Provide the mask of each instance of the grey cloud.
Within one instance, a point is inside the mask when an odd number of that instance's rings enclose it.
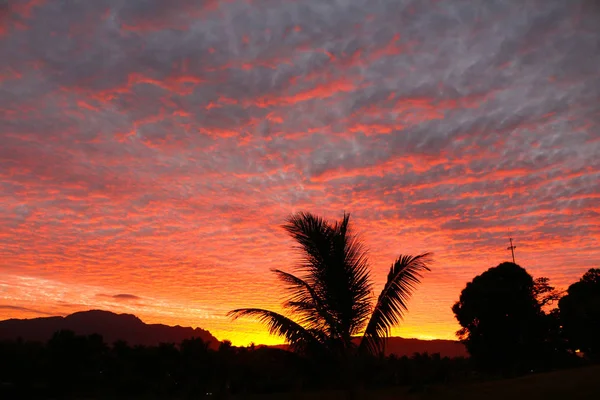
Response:
[[[112,297],[119,300],[139,300],[140,298],[140,297],[130,294],[119,294],[112,296]]]
[[[135,295],[131,294],[116,294],[114,295],[102,294],[97,295],[100,297],[105,297],[110,298],[116,300],[122,301],[137,300],[141,300],[141,298]]]
[[[58,314],[49,313],[34,309],[19,306],[9,305],[4,305],[0,304],[0,309],[19,311],[37,314],[44,315],[56,315]]]

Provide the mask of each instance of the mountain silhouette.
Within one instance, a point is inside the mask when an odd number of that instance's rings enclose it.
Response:
[[[160,343],[179,343],[183,340],[195,337],[210,343],[211,348],[217,348],[220,342],[209,331],[198,328],[175,326],[169,326],[161,324],[146,324],[133,314],[118,314],[107,311],[97,310],[90,310],[76,313],[63,317],[48,317],[29,319],[12,319],[0,321],[0,340],[7,340],[21,338],[28,341],[40,341],[44,342],[50,339],[57,330],[70,330],[80,335],[100,334],[106,343],[111,344],[118,340],[126,341],[130,345],[156,345]]]
[[[386,344],[385,351],[385,356],[394,355],[399,357],[406,356],[410,357],[416,353],[425,353],[432,354],[439,353],[441,357],[469,357],[468,353],[464,345],[460,341],[439,339],[431,340],[425,340],[413,338],[389,337]],[[287,350],[290,345],[279,345],[267,346]],[[359,344],[359,338],[354,341]]]
[[[133,314],[118,314],[107,311],[97,310],[90,310],[76,313],[63,317],[48,317],[29,319],[12,319],[0,321],[0,340],[9,340],[21,337],[23,340],[44,342],[50,339],[55,332],[61,330],[70,330],[80,335],[101,334],[106,343],[111,344],[118,340],[126,341],[130,345],[156,345],[160,343],[179,343],[185,339],[196,337],[210,343],[210,348],[217,349],[220,342],[209,331],[198,328],[171,326],[160,324],[146,324]],[[464,344],[457,341],[449,340],[430,340],[410,339],[398,337],[390,337],[387,342],[385,355],[411,356],[415,353],[439,353],[443,357],[468,357]],[[288,345],[277,345],[272,347],[287,349]]]
[[[461,342],[453,340],[424,340],[412,338],[390,337],[387,342],[385,352],[386,355],[407,356],[411,356],[415,353],[422,353],[426,352],[430,354],[439,353],[441,357],[469,357],[465,347]]]

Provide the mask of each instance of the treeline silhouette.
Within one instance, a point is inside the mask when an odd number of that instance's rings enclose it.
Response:
[[[476,367],[484,371],[501,373],[505,375],[518,375],[534,370],[547,369],[547,366],[568,366],[576,356],[591,361],[599,361],[600,351],[600,269],[589,269],[577,283],[571,284],[565,294],[557,291],[546,277],[534,279],[525,269],[514,263],[505,262],[475,277],[462,291],[459,300],[451,307],[462,328],[456,333],[466,347]],[[558,304],[554,309],[549,307]]]
[[[155,396],[162,398],[195,398],[207,396],[225,397],[229,395],[274,393],[348,388],[348,377],[360,376],[360,385],[368,389],[397,385],[409,385],[416,389],[432,383],[473,379],[473,372],[470,362],[464,358],[443,358],[436,354],[416,354],[411,357],[363,357],[352,372],[331,363],[319,362],[292,352],[263,346],[236,347],[224,341],[217,350],[210,349],[208,343],[198,338],[186,340],[177,345],[172,343],[155,346],[129,346],[126,342],[105,343],[100,335],[76,335],[71,331],[59,331],[46,343],[16,340],[0,342],[0,398],[44,398],[67,397],[145,398]]]
[[[480,369],[472,359],[442,357],[438,354],[415,354],[410,357],[395,357],[362,356],[346,367],[332,360],[325,362],[280,349],[261,346],[237,347],[223,341],[217,350],[210,349],[208,343],[198,338],[186,340],[177,345],[171,343],[154,346],[129,346],[126,342],[105,343],[100,335],[76,335],[70,331],[59,331],[46,343],[16,340],[0,342],[0,398],[189,398],[242,396],[248,394],[355,389],[360,388],[366,390],[397,386],[407,386],[413,391],[420,391],[434,384],[450,384],[484,380],[498,376]],[[590,364],[588,360],[566,352],[562,358],[554,358],[535,372]]]

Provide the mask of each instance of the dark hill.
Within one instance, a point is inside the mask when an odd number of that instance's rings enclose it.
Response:
[[[469,357],[465,347],[461,342],[452,340],[424,340],[411,338],[393,337],[388,338],[385,351],[385,355],[389,355],[393,354],[399,357],[405,356],[409,357],[416,353],[425,353],[432,354],[439,353],[441,357]],[[274,345],[273,347],[283,349],[288,349],[289,345]],[[356,343],[360,343],[357,338]]]
[[[464,345],[458,341],[448,340],[425,340],[409,338],[393,337],[389,337],[386,347],[386,355],[393,354],[400,357],[403,356],[411,356],[415,353],[422,353],[426,352],[430,354],[438,353],[443,357],[468,357],[468,354]]]
[[[211,342],[211,348],[218,349],[219,341],[209,331],[198,328],[175,326],[174,327],[161,324],[146,324],[137,317],[131,314],[117,314],[99,309],[75,313],[64,317],[50,317],[30,319],[11,319],[0,322],[0,340],[13,339],[20,337],[26,340],[46,342],[57,330],[70,330],[81,335],[89,335],[95,333],[102,335],[106,343],[111,344],[118,340],[123,340],[132,345],[156,345],[160,343],[179,343],[183,340],[195,337]],[[431,354],[438,353],[442,356],[455,357],[468,355],[465,348],[459,341],[445,340],[431,340],[409,339],[398,337],[390,337],[387,342],[386,355],[393,354],[400,356],[411,356],[415,353],[427,352]],[[272,347],[287,349],[286,345]]]
[[[180,343],[182,340],[197,337],[211,342],[211,348],[218,348],[219,342],[209,331],[198,328],[175,326],[174,327],[161,324],[146,324],[134,315],[128,314],[116,314],[111,312],[98,310],[79,312],[63,317],[52,317],[29,319],[11,319],[0,322],[0,340],[13,339],[20,337],[25,340],[38,341],[46,341],[52,337],[53,333],[59,330],[70,330],[81,335],[89,335],[95,333],[102,335],[106,343],[111,344],[118,340],[123,340],[132,345],[156,345],[160,343]]]

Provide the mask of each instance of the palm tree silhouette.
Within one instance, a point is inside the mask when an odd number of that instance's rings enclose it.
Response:
[[[402,255],[394,262],[389,271],[386,284],[374,305],[367,253],[363,244],[349,228],[350,215],[345,213],[340,221],[332,223],[310,213],[302,212],[290,215],[283,227],[299,245],[303,260],[297,267],[294,275],[277,269],[272,270],[286,286],[289,296],[283,307],[287,314],[293,316],[295,320],[276,312],[255,308],[243,308],[230,311],[228,315],[235,319],[242,317],[253,317],[267,326],[270,333],[284,337],[294,350],[314,354],[326,354],[342,358],[354,352],[376,354],[383,353],[386,341],[392,327],[399,323],[407,309],[407,302],[431,262],[431,253],[424,253],[416,256]],[[363,333],[357,346],[353,338]]]

